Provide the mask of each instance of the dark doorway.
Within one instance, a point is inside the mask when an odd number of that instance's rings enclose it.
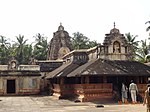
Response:
[[[16,89],[15,80],[7,80],[7,92],[8,94],[13,93],[17,92],[16,91]]]
[[[114,84],[113,85],[113,91],[115,91],[116,95],[116,99],[119,100],[121,100],[121,93],[122,83],[124,83],[127,87],[128,85],[127,84],[127,80],[126,76],[108,76],[107,78],[107,82],[110,83]]]

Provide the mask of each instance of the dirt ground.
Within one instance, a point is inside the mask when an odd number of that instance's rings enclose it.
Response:
[[[89,102],[81,103],[77,103],[67,100],[59,100],[52,96],[9,96],[5,97],[1,96],[0,99],[0,112],[146,112],[146,106],[144,106],[141,104],[119,104],[115,103],[107,104],[97,104]],[[102,105],[101,107],[97,108],[96,105]],[[103,106],[105,107],[102,107]]]

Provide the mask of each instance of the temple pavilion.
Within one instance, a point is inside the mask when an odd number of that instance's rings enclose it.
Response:
[[[123,82],[128,88],[131,80],[133,80],[137,84],[139,91],[139,96],[143,97],[146,86],[147,80],[150,75],[150,67],[142,63],[136,61],[132,61],[131,58],[132,58],[131,47],[127,42],[124,35],[120,33],[119,29],[115,28],[114,24],[114,28],[109,31],[111,32],[105,35],[104,41],[102,45],[99,45],[92,48],[88,49],[73,50],[68,47],[67,41],[61,41],[59,49],[57,47],[58,56],[57,60],[63,60],[63,64],[59,67],[52,71],[46,74],[46,78],[53,90],[55,96],[59,98],[68,98],[73,97],[81,101],[92,101],[96,100],[101,101],[106,100],[104,101],[116,100],[120,99],[121,91],[121,86]],[[62,24],[56,34],[60,36],[59,40],[61,37],[65,38],[65,34],[64,36],[63,33],[67,34],[63,26],[62,28]],[[54,36],[52,41],[56,42]],[[50,43],[51,44],[54,46],[54,44]],[[53,51],[54,53],[54,48]],[[51,57],[51,52],[50,55]]]

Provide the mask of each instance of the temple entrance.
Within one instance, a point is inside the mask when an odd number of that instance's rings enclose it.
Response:
[[[117,100],[121,100],[121,93],[122,83],[124,83],[127,87],[129,89],[129,85],[131,82],[131,80],[135,80],[135,78],[131,76],[130,77],[124,76],[108,76],[107,78],[107,82],[110,83],[114,84],[113,85],[113,90],[116,94],[117,98]],[[128,100],[130,101],[131,100],[129,90],[128,92]]]
[[[15,93],[16,92],[16,88],[15,79],[11,80],[7,80],[7,94]]]
[[[117,100],[120,100],[121,98],[121,93],[122,83],[123,83],[127,86],[128,86],[127,82],[127,78],[124,76],[108,76],[107,78],[107,82],[110,83],[114,84],[113,85],[113,90],[116,94]]]

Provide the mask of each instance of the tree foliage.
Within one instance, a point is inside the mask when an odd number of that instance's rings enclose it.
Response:
[[[146,31],[149,31],[150,29],[150,25],[146,28]],[[148,20],[145,24],[150,24],[150,20],[149,22]]]
[[[149,45],[147,45],[147,40],[145,39],[146,40],[142,40],[140,41],[141,45],[138,50],[137,53],[137,60],[141,62],[145,63],[149,61],[149,58],[147,58],[148,53],[149,55],[148,49],[149,51]]]
[[[6,37],[2,36],[0,36],[0,64],[6,64],[9,58],[9,53],[10,43],[8,42],[7,41]]]
[[[131,57],[133,61],[135,58],[137,53],[136,53],[138,49],[139,41],[136,41],[136,39],[138,36],[137,35],[135,36],[130,34],[130,32],[125,34],[125,35],[127,42],[129,45],[129,52],[132,57]]]
[[[15,48],[16,58],[20,64],[25,63],[25,59],[24,61],[25,57],[24,59],[26,52],[25,51],[25,47],[27,40],[28,39],[24,40],[24,35],[20,35],[19,33],[19,36],[16,36],[17,42],[16,41],[14,46]]]
[[[99,44],[95,41],[90,41],[90,39],[82,34],[83,33],[78,32],[74,32],[76,33],[73,33],[73,37],[71,39],[72,44],[74,49],[87,49],[95,46]]]
[[[47,37],[45,37],[45,36],[40,34],[39,32],[37,35],[36,33],[35,39],[35,43],[33,53],[35,59],[40,60],[46,60],[47,59],[48,47]]]

